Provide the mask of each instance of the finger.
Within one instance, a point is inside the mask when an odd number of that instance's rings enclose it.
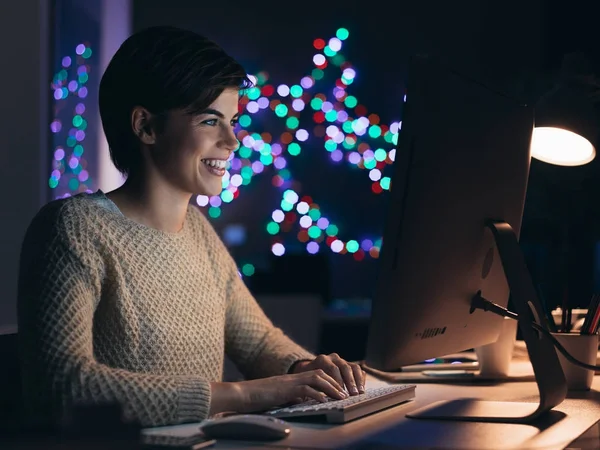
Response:
[[[326,364],[320,363],[326,365],[326,369],[321,368],[315,370],[318,372],[322,372],[322,378],[325,379],[337,389],[343,393],[346,389],[344,388],[345,384],[340,373],[338,378],[331,375],[330,371],[329,366],[334,366],[338,374],[340,370],[330,361]]]
[[[341,390],[345,390],[345,382],[339,367],[329,358],[323,364],[322,370],[327,374],[336,381],[337,385]]]
[[[351,395],[358,395],[359,393],[355,380],[353,371],[349,364],[344,360],[335,354],[331,355],[332,360],[338,367],[341,373],[344,383],[348,390]]]
[[[307,383],[310,386],[322,392],[328,396],[332,398],[338,399],[342,399],[347,398],[347,395],[335,381],[335,380],[328,375],[323,371],[324,370],[319,369],[312,372],[308,378]]]
[[[317,389],[307,385],[298,385],[294,391],[293,396],[297,398],[309,399],[313,399],[319,402],[325,402],[328,400],[327,395]]]
[[[281,405],[283,407],[292,406],[297,404],[306,402],[309,399],[307,398],[297,397],[290,400],[290,401]]]
[[[365,377],[364,372],[358,364],[353,364],[351,363],[350,365],[352,369],[354,377],[358,390],[361,394],[365,392],[365,381],[366,381]]]

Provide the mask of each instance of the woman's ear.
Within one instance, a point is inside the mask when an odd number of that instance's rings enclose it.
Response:
[[[137,106],[133,108],[131,116],[131,124],[134,134],[139,138],[142,143],[150,145],[156,143],[156,136],[152,124],[152,114],[147,109]]]

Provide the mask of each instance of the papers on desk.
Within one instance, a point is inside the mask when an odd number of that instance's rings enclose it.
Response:
[[[530,363],[525,341],[516,341],[513,351],[513,356],[509,370],[509,374],[505,377],[493,377],[487,376],[483,377],[478,374],[476,365],[474,368],[471,363],[464,371],[461,367],[461,364],[453,364],[453,370],[442,370],[436,369],[432,364],[432,370],[384,372],[361,364],[365,371],[378,378],[385,381],[395,383],[402,382],[425,383],[440,383],[444,382],[457,383],[500,382],[509,382],[534,381],[533,367]],[[466,360],[473,352],[465,352],[442,357],[442,359],[452,359],[462,355]],[[597,364],[600,364],[600,352],[599,350]]]
[[[475,370],[460,370],[460,365],[457,365],[457,370],[432,370],[420,372],[385,372],[363,365],[364,370],[374,376],[386,381],[395,383],[400,382],[425,383],[466,383],[489,382],[511,382],[534,381],[533,369],[529,361],[513,361],[509,370],[509,374],[504,377],[482,376]]]

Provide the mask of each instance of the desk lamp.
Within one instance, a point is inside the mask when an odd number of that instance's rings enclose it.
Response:
[[[582,166],[592,161],[596,155],[595,145],[598,134],[598,117],[592,99],[592,89],[597,85],[587,63],[581,54],[570,54],[564,58],[558,84],[551,90],[540,98],[535,107],[535,124],[531,146],[531,156],[541,161],[558,166]]]
[[[591,72],[585,68],[586,62],[579,54],[572,54],[565,57],[559,82],[554,88],[540,98],[535,107],[535,128],[533,134],[531,150],[532,157],[547,163],[562,166],[580,166],[590,162],[596,157],[596,150],[594,144],[598,135],[598,119],[590,93],[590,87],[593,83],[590,76],[582,74]]]

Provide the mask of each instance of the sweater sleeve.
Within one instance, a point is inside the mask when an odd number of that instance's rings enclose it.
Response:
[[[273,325],[246,286],[239,274],[236,264],[228,250],[206,218],[202,216],[202,225],[204,229],[206,242],[213,243],[212,252],[215,261],[220,268],[220,277],[225,280],[226,297],[225,352],[231,359],[246,378],[253,379],[286,374],[294,363],[301,360],[313,360],[315,356],[299,345],[294,342],[279,328]]]
[[[294,342],[278,328],[274,326],[264,313],[238,274],[235,267],[230,275],[227,292],[226,331],[226,351],[228,355],[247,378],[259,378],[286,374],[295,361],[315,358],[315,356]]]
[[[38,216],[29,228],[23,244],[21,256],[18,299],[19,335],[26,411],[30,411],[32,420],[56,419],[68,411],[69,406],[118,403],[122,408],[125,418],[138,421],[142,426],[156,426],[204,420],[208,414],[210,402],[210,383],[200,377],[178,377],[136,373],[102,364],[95,360],[93,348],[93,316],[101,294],[101,271],[90,265],[92,248],[75,251],[70,243],[76,238],[65,233],[64,227],[52,226]]]

